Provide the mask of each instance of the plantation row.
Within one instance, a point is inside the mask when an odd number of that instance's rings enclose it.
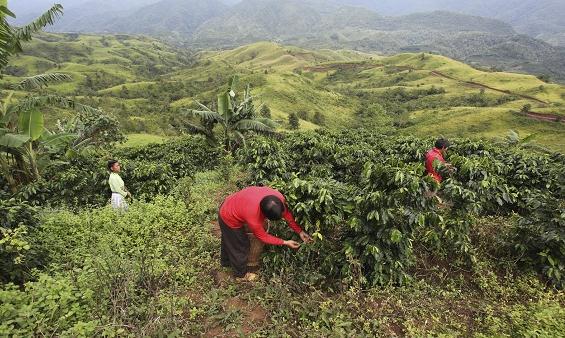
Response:
[[[440,185],[423,174],[422,158],[433,140],[402,137],[387,137],[364,132],[318,132],[289,134],[276,139],[257,137],[236,152],[235,158],[246,175],[237,181],[231,157],[199,137],[186,137],[163,144],[78,155],[67,162],[54,161],[45,170],[45,179],[32,184],[20,193],[29,195],[0,200],[2,231],[0,267],[3,271],[0,294],[0,335],[28,336],[37,334],[70,336],[163,334],[198,335],[216,325],[227,328],[245,321],[220,305],[235,293],[246,292],[256,300],[263,299],[274,320],[263,323],[265,334],[312,331],[324,337],[340,331],[343,335],[390,335],[390,321],[403,324],[405,332],[506,332],[530,332],[539,327],[559,333],[561,313],[559,293],[546,292],[528,272],[537,271],[559,288],[563,286],[564,219],[563,204],[565,163],[562,155],[534,154],[466,140],[455,140],[448,159],[459,170]],[[263,276],[268,282],[249,292],[248,286],[218,287],[210,276],[211,269],[219,268],[219,242],[209,230],[221,198],[236,189],[234,183],[242,187],[249,184],[268,184],[283,191],[298,222],[317,239],[295,251],[270,246],[263,258]],[[110,208],[96,208],[106,205],[109,194],[104,163],[110,157],[124,162],[123,177],[136,199],[150,201],[133,203],[127,214],[117,214]],[[420,302],[429,298],[429,292],[450,297],[437,296],[438,312],[455,301],[470,303],[462,307],[478,311],[477,327],[464,327],[455,307],[433,321],[434,327],[410,327],[412,319],[422,317]],[[436,260],[474,273],[474,278],[444,288],[440,281],[424,285],[417,266],[424,263],[422,253]],[[368,313],[382,291],[393,303],[402,298],[407,318],[398,318],[388,305]],[[417,281],[406,288],[372,288],[373,295],[351,297],[349,292],[373,285],[404,284],[413,279]],[[511,274],[499,279],[485,252],[496,262],[509,262]],[[277,223],[270,231],[278,235],[293,236]],[[547,315],[540,325],[531,317],[543,311]],[[522,308],[522,294],[535,303]],[[489,308],[505,308],[491,318]],[[334,294],[324,292],[337,289],[351,291]],[[516,317],[506,318],[505,311],[515,311]]]
[[[318,238],[315,244],[303,248],[296,254],[274,248],[277,254],[267,256],[269,271],[274,272],[288,269],[315,272],[296,277],[323,282],[339,280],[372,285],[403,284],[410,280],[410,271],[415,262],[413,247],[415,241],[442,257],[449,257],[465,266],[472,266],[476,260],[477,248],[480,244],[473,241],[470,229],[482,217],[495,215],[507,217],[511,227],[493,233],[492,241],[501,243],[495,255],[518,263],[525,269],[538,271],[558,287],[563,287],[565,268],[565,157],[559,154],[552,155],[536,154],[525,150],[507,149],[488,143],[457,139],[449,150],[448,161],[459,170],[439,185],[424,174],[423,157],[434,141],[409,137],[384,137],[368,132],[331,132],[323,131],[290,135],[279,141],[263,138],[256,139],[238,153],[250,172],[252,184],[265,184],[277,187],[286,195],[299,223]]]
[[[320,132],[290,134],[278,139],[259,137],[251,140],[247,147],[237,150],[237,159],[249,174],[250,179],[239,184],[269,185],[279,189],[285,194],[299,223],[318,239],[315,244],[303,247],[297,254],[274,248],[277,254],[266,256],[268,270],[279,271],[306,265],[323,280],[355,281],[370,285],[403,284],[410,280],[410,271],[414,263],[413,245],[415,240],[441,256],[455,257],[465,265],[473,265],[478,243],[473,243],[470,230],[477,220],[486,216],[504,216],[511,224],[510,230],[493,233],[493,240],[503,243],[496,254],[540,272],[557,286],[563,287],[565,268],[565,157],[560,154],[551,155],[532,153],[526,150],[506,149],[492,144],[467,140],[456,140],[448,153],[448,161],[459,169],[440,185],[424,174],[423,156],[434,140],[409,137],[386,137],[364,131]],[[182,178],[190,186],[190,179],[195,173],[220,167],[229,175],[231,163],[220,148],[211,146],[200,137],[187,137],[162,144],[136,149],[121,149],[110,153],[102,151],[80,155],[69,161],[52,163],[44,174],[44,179],[28,185],[17,196],[29,202],[22,203],[15,199],[3,199],[1,207],[4,228],[15,230],[19,223],[37,224],[33,219],[32,205],[77,207],[102,206],[108,203],[107,174],[104,162],[109,158],[116,158],[124,164],[123,178],[137,200],[148,200],[171,193]],[[17,270],[8,280],[22,280],[21,270]],[[11,261],[4,256],[3,263]]]

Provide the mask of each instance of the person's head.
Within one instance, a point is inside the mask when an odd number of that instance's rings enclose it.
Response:
[[[435,143],[435,148],[441,151],[443,155],[444,154],[445,154],[447,150],[450,146],[451,145],[448,140],[443,138],[439,138]]]
[[[119,173],[121,169],[120,163],[118,161],[114,160],[109,160],[107,164],[107,169],[111,172]]]
[[[285,207],[283,203],[278,197],[273,195],[270,195],[263,198],[260,203],[260,208],[262,212],[266,218],[273,221],[280,220],[285,209]]]

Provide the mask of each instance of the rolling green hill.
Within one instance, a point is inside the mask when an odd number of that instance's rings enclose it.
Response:
[[[537,143],[565,152],[565,125],[558,121],[565,117],[565,86],[543,82],[534,76],[481,70],[439,55],[419,53],[406,53],[388,57],[345,50],[309,50],[267,42],[256,43],[231,50],[202,52],[196,55],[189,55],[151,39],[125,36],[61,35],[46,34],[26,47],[26,52],[13,61],[5,80],[14,81],[19,77],[43,72],[59,71],[71,74],[75,81],[45,89],[75,96],[86,103],[101,107],[117,116],[126,130],[132,133],[176,134],[171,125],[180,108],[195,107],[194,99],[209,105],[230,76],[240,74],[242,84],[251,83],[257,106],[267,104],[282,128],[287,128],[288,113],[299,113],[302,129],[312,129],[323,125],[329,128],[363,127],[377,129],[386,133],[480,137],[503,137],[510,128],[517,131],[524,137],[535,133]],[[524,106],[529,107],[528,112],[520,113]],[[51,117],[52,122],[58,115],[55,111]]]
[[[233,48],[241,45],[263,40],[268,40],[310,48],[318,48],[351,49],[390,55],[405,52],[435,52],[466,62],[471,62],[485,66],[495,66],[504,70],[519,71],[534,74],[547,74],[558,80],[565,80],[565,50],[528,36],[517,34],[510,25],[497,20],[442,11],[427,13],[419,13],[395,17],[385,17],[361,7],[341,7],[337,4],[320,5],[319,1],[273,0],[245,0],[224,13],[203,23],[193,35],[191,43],[195,46],[205,48],[212,46]]]

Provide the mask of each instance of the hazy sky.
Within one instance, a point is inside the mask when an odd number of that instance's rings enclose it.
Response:
[[[105,2],[113,7],[119,6],[120,8],[135,7],[158,2],[160,0],[99,0],[95,1],[91,0],[8,0],[8,7],[17,14],[26,15],[33,13],[40,13],[51,7],[53,4],[58,3],[62,5],[66,9],[71,9],[75,6],[91,2]]]

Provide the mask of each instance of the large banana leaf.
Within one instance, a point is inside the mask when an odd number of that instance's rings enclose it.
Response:
[[[238,83],[239,83],[239,78],[238,76],[234,76],[230,79],[229,84],[229,94],[231,97],[235,97],[235,95]]]
[[[43,113],[38,110],[34,109],[33,110],[25,111],[20,114],[20,123],[19,127],[21,132],[30,137],[34,141],[40,138],[43,133],[44,129],[44,118]]]
[[[2,146],[10,148],[18,148],[20,147],[28,141],[31,139],[28,135],[18,134],[14,134],[8,133],[10,134],[5,134],[1,136],[0,137],[0,146]]]
[[[70,75],[61,73],[49,73],[47,74],[41,74],[26,78],[13,86],[14,89],[23,90],[31,90],[40,89],[54,83],[58,83],[68,81],[72,81],[72,77]]]
[[[57,19],[63,15],[63,6],[59,4],[54,4],[53,6],[39,17],[30,23],[26,25],[21,27],[17,27],[14,31],[15,31],[16,40],[21,41],[29,41],[32,39],[32,35],[41,31],[45,27],[49,25],[53,25]]]
[[[200,118],[204,120],[205,121],[213,121],[222,123],[224,121],[223,116],[222,116],[216,112],[215,112],[208,110],[203,111],[197,110],[191,110],[187,111],[181,111],[181,114],[188,116],[186,117],[191,117],[195,116]]]
[[[58,107],[65,109],[72,109],[78,112],[83,112],[95,114],[100,113],[100,110],[92,107],[81,104],[73,100],[68,98],[50,94],[49,95],[37,96],[31,96],[20,101],[14,109],[15,112],[23,112],[28,111],[33,109],[37,109],[46,105]]]
[[[44,134],[41,139],[44,146],[49,146],[59,148],[65,147],[66,146],[71,142],[78,138],[78,135],[73,133],[63,133],[59,134]]]
[[[235,128],[233,129],[240,130],[250,130],[262,133],[268,133],[273,132],[273,129],[265,124],[256,120],[247,119],[239,121],[235,124]]]
[[[222,94],[218,95],[218,113],[223,117],[225,121],[229,121],[231,117],[230,100],[229,93],[224,93],[226,94]]]

